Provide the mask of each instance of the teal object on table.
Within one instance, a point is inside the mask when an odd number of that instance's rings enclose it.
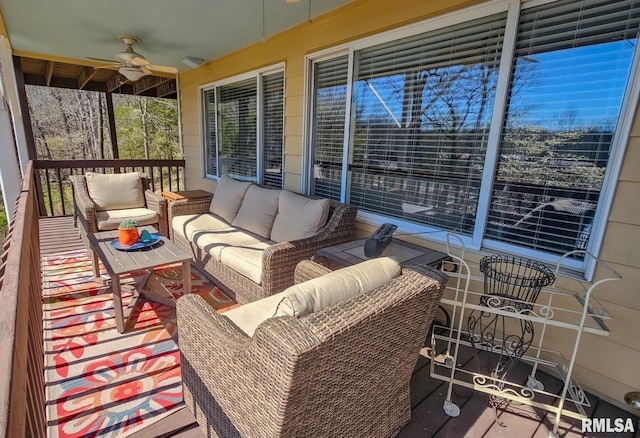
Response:
[[[146,230],[142,230],[139,237],[139,241],[146,244],[151,242],[153,239],[150,233]]]

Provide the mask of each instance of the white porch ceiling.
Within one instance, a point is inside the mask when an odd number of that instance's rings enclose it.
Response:
[[[263,40],[263,0],[0,0],[0,10],[14,51],[27,52],[80,59],[88,57],[111,59],[125,47],[117,36],[123,34],[139,37],[142,42],[134,46],[134,50],[142,54],[153,64],[176,66],[181,73],[191,68],[180,61],[188,56],[211,60]],[[264,0],[264,34],[268,37],[306,21],[309,16],[309,5],[312,18],[350,2],[350,0],[303,0],[297,3],[288,3],[284,0]]]

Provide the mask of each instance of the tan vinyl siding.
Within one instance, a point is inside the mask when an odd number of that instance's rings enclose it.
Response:
[[[407,0],[400,3],[392,0],[356,1],[343,7],[249,47],[179,75],[182,135],[186,165],[186,184],[188,189],[214,190],[216,182],[202,177],[202,141],[199,108],[200,86],[235,75],[278,63],[285,62],[285,104],[284,187],[294,191],[300,191],[303,158],[304,60],[306,55],[350,41],[483,2],[473,1],[425,0]],[[622,401],[625,392],[640,389],[640,330],[638,326],[640,315],[640,118],[637,114],[625,155],[600,255],[601,258],[624,276],[624,281],[609,283],[595,294],[615,319],[607,324],[612,329],[609,338],[585,334],[574,375],[583,386],[593,390],[619,406],[626,407]],[[555,329],[549,337],[551,348],[557,348],[567,356],[571,354],[572,338],[565,332]],[[375,228],[359,222],[356,236],[368,235]],[[442,246],[415,238],[408,240],[444,251]]]

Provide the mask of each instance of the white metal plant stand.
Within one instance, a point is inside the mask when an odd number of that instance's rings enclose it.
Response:
[[[536,303],[522,301],[518,303],[518,299],[498,300],[488,305],[487,295],[483,291],[483,277],[478,275],[479,266],[465,260],[465,249],[462,240],[453,234],[447,237],[447,251],[454,269],[443,267],[450,278],[441,303],[452,307],[450,328],[433,335],[432,342],[431,376],[449,383],[443,408],[446,414],[454,417],[460,415],[460,409],[452,400],[453,384],[490,394],[490,398],[510,400],[536,407],[555,413],[554,427],[549,436],[558,437],[558,428],[561,415],[579,419],[587,417],[584,408],[590,405],[585,393],[576,381],[571,378],[583,332],[607,336],[609,331],[604,321],[611,318],[607,312],[591,294],[605,282],[622,279],[620,275],[605,263],[595,258],[605,277],[593,282],[588,282],[561,272],[560,268],[565,258],[580,254],[593,257],[585,251],[572,251],[561,257],[555,268],[555,283],[542,288]],[[472,347],[478,345],[478,334],[469,332],[469,316],[478,313],[499,316],[521,326],[536,326],[540,337],[532,340],[524,354],[518,355],[518,359],[533,364],[526,386],[503,380],[503,374],[492,372],[469,371],[458,367],[458,352],[461,345]],[[548,327],[557,327],[572,332],[575,336],[572,350],[567,358],[561,353],[544,347],[545,337]],[[539,364],[554,370],[563,383],[562,389],[558,395],[545,390],[544,385],[535,377]],[[488,353],[501,356],[513,352],[514,346],[501,332],[496,338],[504,340],[490,343]],[[438,360],[435,355],[444,342],[446,349],[444,359]],[[577,412],[566,408],[566,400],[575,404]],[[453,240],[457,241],[456,248],[451,244]],[[483,344],[483,349],[487,350],[487,344]]]

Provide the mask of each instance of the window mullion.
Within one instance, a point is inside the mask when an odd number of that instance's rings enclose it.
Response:
[[[499,154],[499,150],[511,79],[512,64],[514,55],[520,11],[520,1],[516,0],[509,4],[498,77],[494,101],[493,110],[486,153],[475,225],[471,245],[472,249],[479,249],[481,245],[487,223],[493,185]]]

